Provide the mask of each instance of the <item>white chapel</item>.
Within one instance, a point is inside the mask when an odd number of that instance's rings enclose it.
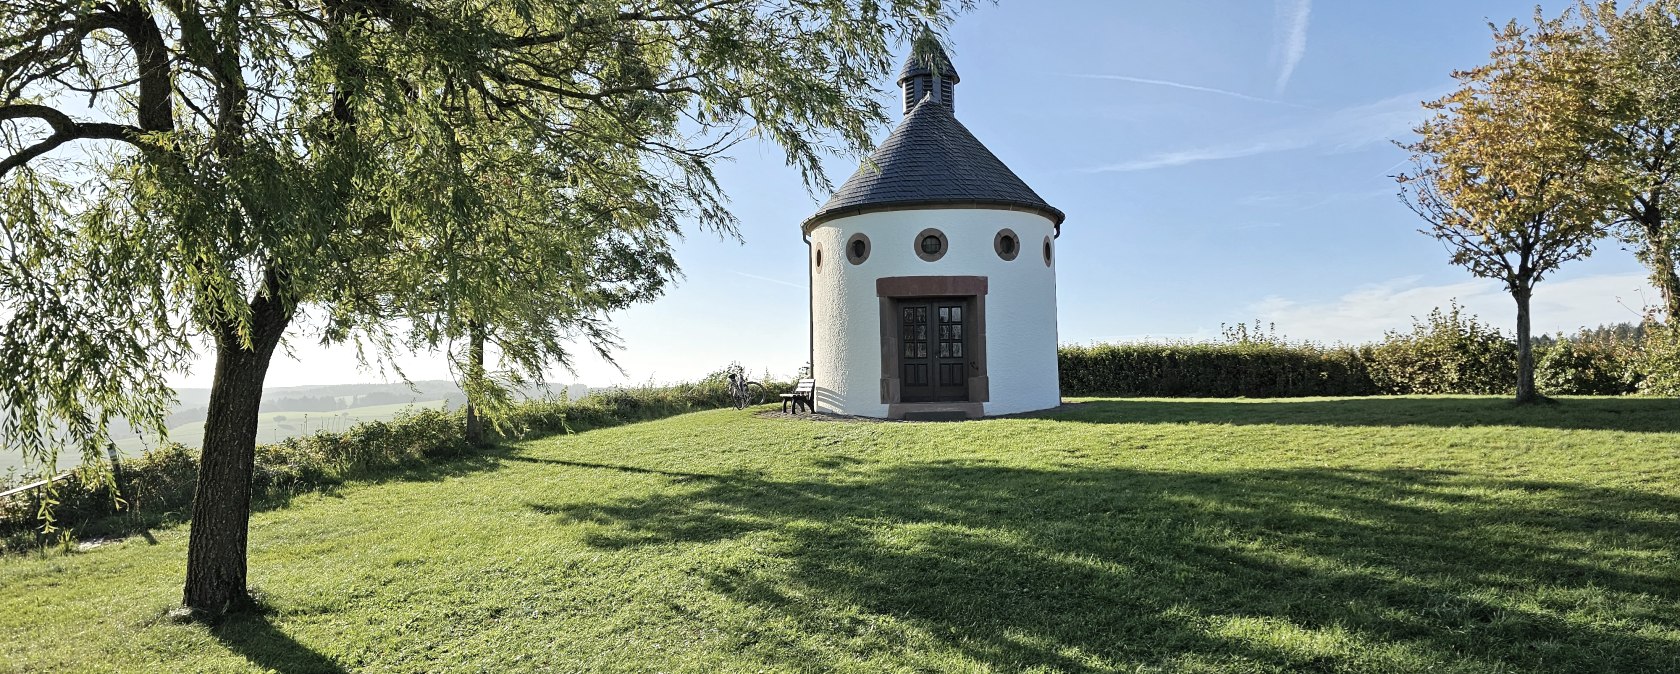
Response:
[[[1064,214],[1044,201],[957,120],[955,94],[960,77],[945,53],[934,46],[932,57],[910,59],[900,73],[905,112],[902,122],[873,152],[867,162],[803,225],[811,269],[812,374],[818,411],[891,419],[975,418],[1047,409],[1060,404],[1057,351],[1056,244]]]

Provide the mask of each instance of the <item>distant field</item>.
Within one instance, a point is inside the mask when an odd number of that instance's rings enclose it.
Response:
[[[360,422],[389,420],[412,408],[441,407],[445,401],[440,399],[408,403],[366,406],[330,412],[274,412],[261,414],[259,422],[258,442],[269,443],[320,431],[341,431]],[[171,428],[169,439],[192,447],[199,447],[203,432],[203,422],[196,422]],[[116,442],[117,447],[126,455],[138,455],[146,448],[141,438],[125,438]],[[22,457],[9,453],[0,453],[0,474],[10,468],[22,467]],[[76,457],[61,457],[59,463],[63,465],[74,461]]]
[[[259,423],[258,442],[263,443],[277,442],[284,439],[321,431],[342,431],[355,424],[360,422],[391,420],[406,410],[427,407],[441,407],[444,403],[443,399],[352,408],[331,412],[278,412],[261,414]],[[171,428],[170,440],[195,447],[200,444],[203,431],[203,422],[199,422]],[[124,451],[139,447],[138,440],[131,440]]]

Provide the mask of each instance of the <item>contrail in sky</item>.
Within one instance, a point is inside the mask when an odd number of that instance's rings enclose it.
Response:
[[[1215,94],[1250,101],[1299,107],[1295,104],[1279,100],[1249,95],[1234,91],[1165,80],[1134,77],[1121,75],[1089,74],[1069,74],[1070,77],[1121,81],[1154,86],[1159,86]]]
[[[1275,89],[1275,94],[1282,94],[1289,83],[1297,66],[1305,54],[1311,10],[1311,0],[1277,0],[1277,13],[1278,41],[1276,48],[1281,58],[1281,66]]]
[[[795,288],[806,289],[806,285],[790,282],[783,280],[734,270],[730,270],[731,272],[744,277],[772,283]]]

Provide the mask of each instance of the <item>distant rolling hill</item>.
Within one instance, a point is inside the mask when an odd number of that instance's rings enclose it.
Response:
[[[410,408],[431,407],[457,407],[465,403],[465,396],[454,382],[443,380],[415,381],[412,386],[400,384],[358,384],[265,388],[259,421],[258,443],[269,443],[320,431],[341,431],[357,423],[392,419]],[[184,388],[177,390],[177,404],[168,418],[169,440],[193,447],[200,446],[209,397],[209,388]],[[125,424],[118,424],[113,433],[114,444],[126,455],[139,455],[148,443]],[[11,453],[0,453],[0,478],[9,469],[23,467],[22,457]],[[565,386],[522,390],[527,398],[562,392]],[[60,456],[59,466],[74,463],[79,457]]]

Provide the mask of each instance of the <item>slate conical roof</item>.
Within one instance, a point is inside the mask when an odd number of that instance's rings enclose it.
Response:
[[[960,82],[960,77],[950,59],[942,47],[930,34],[925,34],[918,40],[927,40],[926,47],[929,53],[927,57],[919,59],[915,57],[914,50],[911,56],[907,58],[896,81],[902,86],[905,81],[918,76],[937,75],[954,83]]]
[[[917,208],[962,207],[995,208],[1036,212],[1050,219],[1059,228],[1066,215],[1047,203],[994,155],[956,119],[951,108],[941,104],[930,94],[913,108],[894,131],[871,154],[868,161],[802,226],[808,232],[819,224],[837,218],[871,212]]]

